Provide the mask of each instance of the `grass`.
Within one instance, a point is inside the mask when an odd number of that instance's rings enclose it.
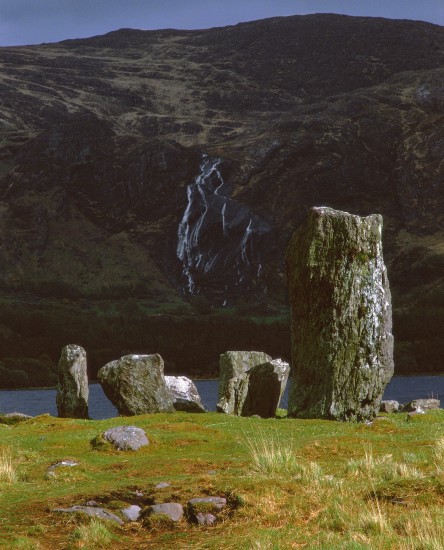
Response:
[[[240,418],[208,413],[203,415],[180,413],[124,417],[99,421],[60,419],[45,415],[13,425],[0,425],[1,448],[0,453],[0,548],[17,548],[169,548],[284,549],[288,548],[333,549],[436,549],[444,547],[444,411],[437,410],[407,422],[404,414],[390,415],[372,425],[280,418],[270,419]],[[143,508],[153,503],[180,502],[184,507],[191,497],[224,496],[228,503],[213,527],[199,527],[182,519],[178,524],[141,522],[128,523],[121,527],[86,517],[51,512],[53,508],[85,504],[92,499],[116,514],[132,503]],[[95,450],[90,441],[107,428],[124,424],[135,425],[145,430],[151,444],[137,452],[118,452],[112,449]],[[76,460],[80,465],[69,468],[58,467],[54,476],[46,476],[49,465],[65,459]],[[169,481],[169,487],[155,488],[161,481]]]

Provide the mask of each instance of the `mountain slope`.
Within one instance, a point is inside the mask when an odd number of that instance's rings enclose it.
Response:
[[[231,306],[240,301],[259,302],[267,315],[280,311],[285,289],[283,262],[286,243],[312,205],[328,205],[360,214],[383,213],[385,224],[385,251],[394,298],[398,372],[442,369],[444,316],[443,181],[444,135],[444,28],[419,22],[326,15],[279,18],[202,31],[140,31],[125,29],[97,37],[38,46],[0,49],[1,130],[0,155],[0,287],[6,303],[19,303],[25,319],[38,301],[72,300],[64,306],[78,317],[77,307],[94,310],[105,324],[122,300],[137,300],[142,315],[158,312],[187,313],[187,302]],[[0,333],[0,358],[17,353],[17,341],[31,338],[4,316]],[[92,349],[107,347],[104,336],[90,339]],[[245,347],[257,343],[246,338]],[[40,321],[48,319],[44,308]]]

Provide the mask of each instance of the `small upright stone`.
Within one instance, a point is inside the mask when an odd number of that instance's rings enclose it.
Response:
[[[274,417],[281,398],[285,390],[290,370],[289,364],[280,359],[276,359],[253,367],[248,371],[248,388],[246,397],[241,412],[242,416],[250,416],[257,415],[263,418],[269,418]]]
[[[97,375],[105,394],[117,409],[120,415],[135,415],[151,413],[174,412],[172,393],[167,388],[164,375],[164,365],[162,357],[158,354],[151,355],[128,355],[109,363],[100,369]]]
[[[311,209],[307,220],[293,236],[287,249],[287,274],[292,315],[292,358],[294,375],[288,410],[290,416],[304,418],[325,418],[339,420],[372,420],[378,412],[384,389],[393,374],[393,345],[390,292],[382,252],[382,217],[378,215],[362,217],[324,207]]]
[[[88,418],[88,402],[89,392],[87,370],[86,352],[81,346],[75,345],[67,345],[62,350],[58,366],[58,389],[56,399],[57,408],[59,417],[66,418]]]
[[[220,356],[219,400],[217,404],[217,411],[228,414],[241,415],[243,406],[248,390],[248,371],[253,367],[271,361],[271,357],[265,353],[253,351],[228,351]]]

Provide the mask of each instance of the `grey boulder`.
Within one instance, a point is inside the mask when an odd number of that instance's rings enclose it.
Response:
[[[120,415],[136,415],[149,413],[174,412],[173,397],[166,385],[164,374],[164,363],[162,357],[158,354],[150,355],[128,355],[107,364],[98,371],[98,378],[106,395],[117,409]]]
[[[389,413],[398,412],[399,408],[399,402],[395,400],[382,400],[380,406],[380,412]]]
[[[114,428],[109,429],[103,433],[103,438],[109,442],[117,449],[123,451],[131,450],[132,451],[137,451],[143,446],[149,445],[149,441],[143,429],[133,426],[119,426]]]
[[[180,376],[176,377],[172,376],[165,376],[165,380],[167,387],[173,396],[174,402],[174,408],[178,411],[197,413],[206,412],[201,402],[200,396],[194,383],[188,378],[184,376]]]
[[[427,411],[429,410],[440,409],[440,399],[435,399],[430,398],[426,399],[419,399],[413,400],[403,405],[401,410],[404,412]]]

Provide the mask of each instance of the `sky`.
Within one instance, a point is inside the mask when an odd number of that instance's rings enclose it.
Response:
[[[194,29],[228,25],[270,17],[314,13],[338,13],[352,15],[421,20],[444,25],[444,0],[0,0],[0,45],[19,45],[58,41],[70,38],[81,38],[102,34],[121,28],[152,29],[172,28],[181,29]]]

